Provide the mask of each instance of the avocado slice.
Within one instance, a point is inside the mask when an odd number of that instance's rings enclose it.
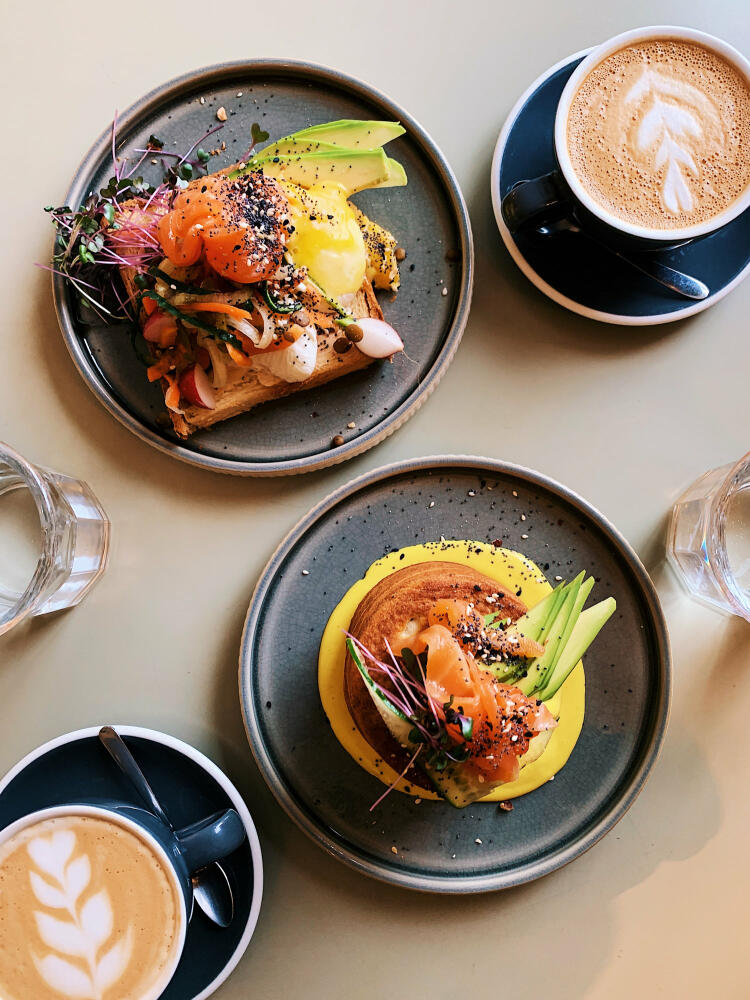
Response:
[[[554,671],[559,660],[565,649],[571,634],[575,626],[594,583],[594,579],[583,580],[585,575],[583,571],[571,584],[571,588],[575,590],[576,594],[572,609],[559,643],[553,660],[548,666],[538,686],[544,687]]]
[[[554,665],[569,620],[571,616],[583,576],[583,572],[565,588],[563,601],[551,626],[546,634],[546,641],[544,653],[531,662],[526,676],[519,681],[517,687],[528,697],[543,684],[548,670]]]
[[[614,598],[610,597],[605,600],[581,612],[564,649],[551,675],[542,689],[536,696],[545,702],[554,696],[578,663],[603,626],[615,611],[616,605]]]
[[[337,184],[343,188],[347,196],[386,180],[389,174],[387,159],[382,149],[372,150],[359,150],[337,149],[329,152],[313,153],[277,157],[257,162],[252,160],[242,168],[230,174],[230,178],[254,169],[261,169],[267,176],[309,187],[314,185]]]
[[[371,189],[406,186],[407,182],[407,177],[406,172],[401,163],[392,158],[386,158],[388,170],[388,175],[386,179],[377,183],[370,185]]]
[[[346,119],[323,124],[314,125],[294,133],[286,138],[310,140],[329,143],[349,149],[374,149],[404,134],[405,130],[398,122],[351,120]]]
[[[259,162],[279,156],[290,156],[313,153],[330,153],[342,147],[332,143],[323,141],[317,141],[311,138],[291,136],[272,143],[255,153],[252,158],[253,162]]]
[[[561,603],[564,596],[562,592],[568,585],[560,583],[557,587],[520,618],[511,626],[512,630],[518,634],[535,641],[542,641],[542,634],[545,626],[551,623]]]

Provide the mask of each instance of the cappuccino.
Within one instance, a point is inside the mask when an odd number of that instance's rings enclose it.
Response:
[[[574,173],[589,196],[609,216],[643,228],[664,232],[704,224],[731,207],[750,185],[750,83],[738,69],[712,49],[691,41],[656,37],[632,43],[606,57],[584,77],[568,108],[566,137],[567,149]]]
[[[142,1000],[158,996],[171,976],[180,946],[182,912],[175,880],[149,844],[129,828],[102,817],[73,814],[43,819],[18,832],[0,846],[0,996],[5,1000],[59,1000],[63,997],[84,1000]]]

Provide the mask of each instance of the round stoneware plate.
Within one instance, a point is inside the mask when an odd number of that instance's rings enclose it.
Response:
[[[513,886],[547,874],[577,857],[614,826],[637,796],[656,758],[667,723],[671,670],[667,631],[654,587],[633,550],[610,523],[584,500],[538,473],[484,458],[442,457],[407,461],[372,472],[337,490],[308,514],[284,540],[262,574],[248,612],[240,654],[240,690],[249,741],[261,771],[282,806],[301,829],[337,858],[366,874],[407,887],[436,892],[475,892]],[[552,579],[585,569],[597,579],[591,600],[613,594],[618,608],[585,657],[586,703],[584,727],[569,761],[553,780],[516,801],[512,813],[485,802],[457,810],[442,801],[421,801],[393,791],[372,814],[369,808],[385,789],[378,779],[363,771],[334,738],[318,696],[317,663],[321,635],[336,604],[377,558],[406,545],[441,539],[502,540],[504,546],[523,551]]]
[[[220,65],[192,72],[145,96],[118,118],[118,155],[130,156],[154,134],[165,143],[165,149],[183,151],[218,123],[216,113],[223,106],[229,116],[223,128],[206,140],[206,147],[223,150],[209,162],[212,171],[235,162],[249,145],[251,125],[256,122],[275,139],[309,125],[341,118],[400,120],[407,132],[388,146],[388,153],[402,162],[409,178],[407,187],[361,192],[354,199],[367,214],[392,231],[409,255],[401,266],[402,286],[393,302],[389,292],[380,298],[386,318],[402,334],[406,350],[391,363],[381,362],[316,389],[300,392],[180,440],[172,433],[159,387],[149,384],[124,328],[86,324],[68,286],[58,276],[53,279],[55,303],[65,341],[78,370],[104,407],[141,439],[177,458],[218,471],[248,475],[290,474],[326,467],[363,452],[387,436],[412,415],[436,385],[456,351],[468,316],[472,287],[473,254],[469,219],[459,187],[442,154],[424,130],[401,108],[369,86],[333,70],[303,63],[258,60]],[[86,156],[66,196],[66,204],[77,205],[112,175],[111,130],[107,129]],[[161,168],[146,160],[141,172],[148,181],[160,181]],[[333,448],[332,439],[342,434],[345,444]]]
[[[263,868],[260,846],[253,821],[237,789],[213,762],[191,746],[166,734],[140,727],[115,725],[115,729],[123,736],[172,822],[179,828],[216,811],[232,807],[238,811],[247,831],[247,841],[222,863],[232,883],[235,903],[235,918],[227,929],[216,928],[196,906],[188,928],[185,947],[179,966],[160,1000],[206,1000],[228,978],[246,950],[255,928],[260,910],[263,887]],[[100,725],[62,735],[33,750],[0,780],[0,829],[37,810],[90,797],[102,799],[112,798],[142,806],[140,798],[103,748],[98,738]]]

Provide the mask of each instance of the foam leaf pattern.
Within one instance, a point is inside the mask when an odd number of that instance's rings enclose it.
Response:
[[[105,993],[120,977],[129,962],[132,949],[132,930],[129,928],[125,938],[115,943],[98,961],[96,973],[96,983],[101,993]]]
[[[82,896],[91,883],[92,873],[90,859],[84,854],[73,857],[76,840],[74,831],[58,831],[49,837],[32,839],[27,848],[30,858],[46,877],[31,870],[30,879],[33,893],[39,904],[47,910],[66,911],[69,919],[54,916],[44,910],[35,910],[34,915],[41,942],[51,950],[50,954],[33,956],[39,974],[52,989],[73,1000],[100,1000],[125,972],[132,956],[133,934],[131,927],[99,957],[99,953],[111,937],[114,929],[114,915],[110,898],[106,888],[101,888],[79,905]]]
[[[49,987],[67,997],[77,1000],[97,1000],[97,994],[89,976],[79,967],[55,955],[49,955],[36,960],[36,968]]]
[[[689,212],[693,207],[693,198],[684,173],[699,177],[699,169],[695,159],[686,145],[690,140],[700,140],[703,133],[701,122],[710,122],[710,127],[720,129],[721,125],[718,114],[706,95],[692,85],[676,83],[654,69],[645,69],[625,97],[624,104],[650,104],[642,117],[635,134],[635,147],[641,154],[656,146],[653,164],[656,170],[664,169],[661,194],[664,206],[671,213]]]
[[[75,904],[84,890],[88,887],[91,877],[91,868],[89,858],[85,855],[81,855],[69,864],[65,872],[65,884],[67,897],[71,903]]]
[[[38,901],[44,906],[50,909],[66,909],[68,904],[66,894],[59,889],[52,886],[36,872],[30,872],[30,876],[33,892]]]
[[[80,922],[81,928],[88,941],[93,943],[96,950],[106,941],[112,932],[113,926],[113,917],[112,910],[106,890],[102,889],[85,903],[80,912]]]
[[[61,920],[41,911],[35,911],[35,917],[39,934],[43,942],[50,948],[56,952],[75,957],[85,957],[89,950],[88,943],[81,929],[76,923]]]
[[[59,881],[62,873],[74,849],[76,838],[72,831],[59,831],[46,838],[36,838],[29,843],[28,852],[37,867],[44,873],[53,877]]]

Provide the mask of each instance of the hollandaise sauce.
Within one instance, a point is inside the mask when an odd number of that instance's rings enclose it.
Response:
[[[475,541],[456,540],[408,546],[393,552],[373,563],[364,576],[348,590],[334,610],[326,626],[320,646],[318,676],[321,702],[335,734],[344,749],[367,771],[389,786],[396,780],[397,774],[366,741],[355,725],[347,708],[344,692],[345,635],[356,609],[363,598],[379,581],[399,569],[422,562],[439,560],[468,565],[516,593],[521,588],[524,601],[530,609],[551,591],[551,587],[539,568],[521,553]],[[583,665],[581,661],[546,706],[559,721],[543,753],[532,761],[533,741],[529,753],[530,762],[523,766],[517,780],[497,787],[481,801],[501,801],[525,794],[547,782],[564,766],[577,742],[583,724],[585,705],[585,683]],[[439,799],[436,794],[410,785],[405,778],[396,787],[400,792],[424,799]]]
[[[366,273],[367,257],[364,239],[353,209],[347,199],[345,189],[334,183],[304,188],[285,181],[280,181],[289,202],[289,213],[292,225],[287,247],[296,267],[306,267],[314,281],[330,296],[338,297],[355,293],[360,289]]]

